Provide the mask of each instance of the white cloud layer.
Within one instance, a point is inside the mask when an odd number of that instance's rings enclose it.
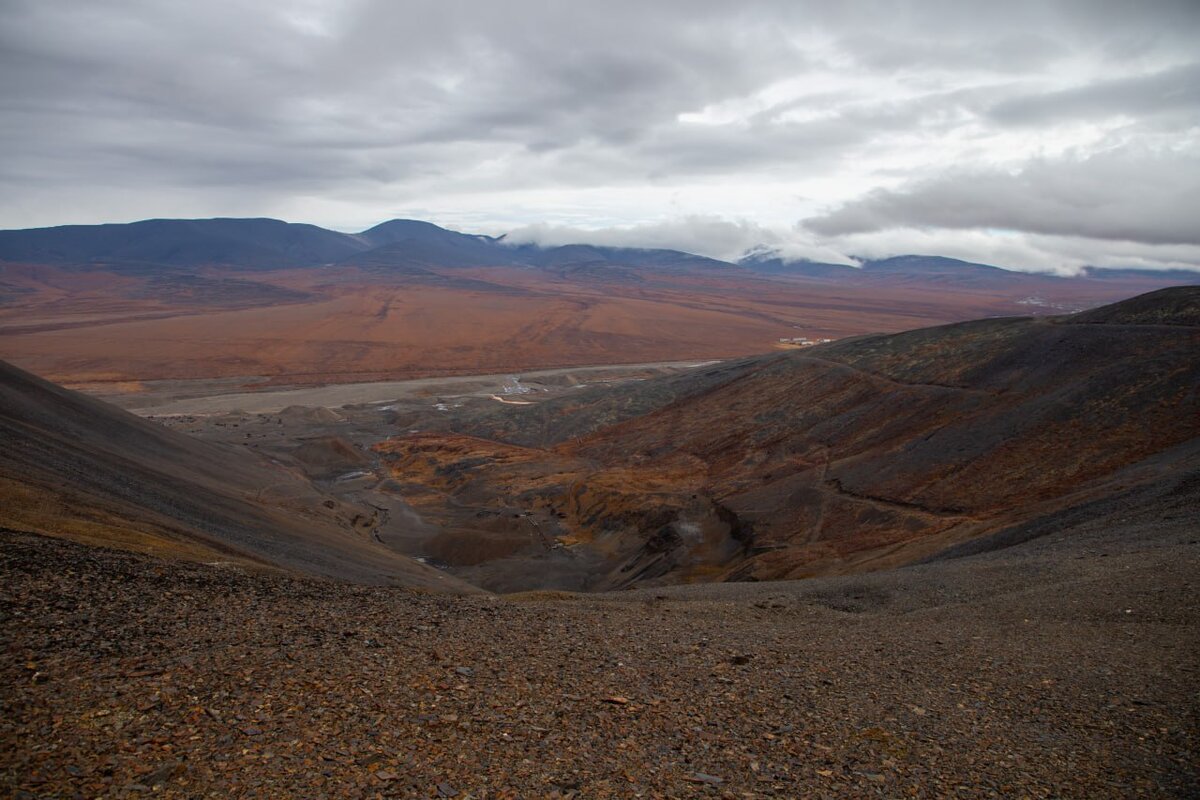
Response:
[[[1196,269],[1200,262],[1200,244],[1153,245],[1136,242],[1099,240],[1091,238],[976,229],[954,230],[902,227],[821,237],[801,228],[762,226],[749,221],[695,216],[636,226],[592,229],[559,225],[536,224],[512,230],[505,239],[515,244],[534,243],[550,246],[580,243],[625,247],[658,247],[682,250],[731,261],[762,245],[786,260],[850,264],[902,254],[933,254],[996,265],[1019,271],[1076,274],[1085,266],[1161,269]]]
[[[455,227],[554,240],[582,236],[609,243],[673,246],[728,257],[753,244],[773,244],[790,256],[834,261],[917,250],[1039,268],[1072,269],[1082,263],[1199,264],[1195,226],[1187,223],[1200,180],[1200,5],[1194,1],[1014,0],[1005,4],[940,0],[849,3],[785,0],[564,3],[470,0],[296,0],[282,3],[6,0],[0,35],[0,227],[128,220],[153,216],[263,215],[356,230],[394,216],[420,217]]]
[[[660,222],[623,227],[593,229],[540,223],[509,231],[505,240],[514,244],[533,243],[549,246],[583,243],[619,247],[660,248],[682,250],[725,260],[735,260],[756,247],[768,247],[788,259],[854,264],[858,262],[835,249],[804,238],[795,231],[773,229],[747,220],[730,220],[715,216],[688,216]]]

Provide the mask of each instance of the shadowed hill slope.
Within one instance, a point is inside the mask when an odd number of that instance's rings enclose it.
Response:
[[[0,361],[0,498],[0,525],[163,554],[268,565],[337,579],[461,591],[468,587],[370,541],[370,511],[321,495],[301,475],[259,459],[244,449],[201,442],[82,395],[63,389]]]
[[[1112,304],[1074,315],[1067,321],[1076,324],[1094,324],[1098,323],[1136,325],[1169,325],[1200,326],[1200,286],[1179,286],[1147,293],[1123,302]]]
[[[705,464],[701,485],[754,531],[754,546],[775,548],[736,568],[736,576],[797,577],[810,571],[890,565],[991,530],[1158,479],[1161,473],[1200,466],[1200,361],[1200,328],[1181,325],[1175,330],[1124,324],[1080,325],[1067,320],[996,320],[860,339],[749,366],[737,379],[572,445],[570,451],[608,462],[619,453],[643,453],[654,460],[681,451]],[[1108,315],[1118,321],[1135,309],[1166,324],[1190,319],[1196,300],[1176,305],[1187,290],[1111,306]]]
[[[1191,324],[1198,300],[1190,288],[1141,297],[1078,317],[997,319],[849,340],[830,345],[725,364],[709,370],[542,404],[521,424],[522,410],[499,409],[441,441],[433,433],[394,439],[382,448],[399,468],[430,470],[427,480],[438,491],[466,501],[500,493],[510,505],[543,513],[570,541],[610,552],[610,586],[650,579],[777,579],[885,568],[929,556],[946,548],[1200,468],[1200,327]],[[522,446],[518,450],[486,444],[496,438]]]

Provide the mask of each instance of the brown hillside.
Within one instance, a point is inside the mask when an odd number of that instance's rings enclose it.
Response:
[[[1165,303],[1172,319],[1190,319],[1194,292],[1171,290],[1105,309],[1106,324],[1077,324],[1074,318],[985,320],[888,336],[864,337],[814,349],[755,358],[694,373],[542,404],[534,411],[497,409],[465,427],[473,436],[508,438],[526,445],[517,463],[484,438],[397,437],[383,446],[397,477],[425,488],[430,512],[469,526],[469,515],[490,507],[533,516],[543,534],[602,560],[601,578],[592,573],[590,589],[652,579],[776,579],[872,569],[924,558],[948,546],[1039,519],[1200,466],[1200,326],[1123,324],[1127,314],[1164,316],[1152,307]]]
[[[285,568],[314,575],[370,583],[388,583],[443,590],[466,590],[464,585],[370,541],[369,514],[321,494],[298,473],[259,459],[244,449],[199,441],[49,383],[0,361],[0,526],[174,556]]]

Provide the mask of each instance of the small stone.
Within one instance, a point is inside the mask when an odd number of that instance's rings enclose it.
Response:
[[[719,785],[724,782],[723,778],[704,773],[697,772],[686,776],[685,780],[694,783],[701,783],[711,785]]]
[[[149,786],[153,786],[165,783],[171,778],[181,763],[177,761],[168,761],[163,764],[153,771],[142,778],[141,782],[145,785]]]
[[[464,666],[460,666],[455,668],[455,672],[460,675],[466,677],[473,677],[475,673],[473,669],[469,667]]]
[[[452,787],[449,783],[443,782],[437,784],[438,796],[443,797],[452,798],[458,796],[458,791]]]

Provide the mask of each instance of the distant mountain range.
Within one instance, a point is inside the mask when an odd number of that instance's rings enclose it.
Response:
[[[1018,288],[1022,285],[1033,287],[1047,281],[1067,281],[1071,279],[1046,274],[1021,272],[984,264],[937,256],[919,255],[904,255],[878,260],[865,261],[858,267],[839,264],[804,261],[787,262],[777,256],[760,252],[741,259],[739,264],[748,269],[778,277],[789,277],[838,282],[871,282],[892,284],[949,285],[966,289]]]
[[[675,250],[606,247],[585,244],[545,247],[532,244],[510,245],[501,237],[459,233],[424,221],[395,219],[354,234],[272,219],[215,218],[191,220],[157,219],[124,224],[80,225],[0,231],[0,261],[77,266],[100,266],[119,272],[154,270],[165,267],[224,267],[239,270],[259,270],[336,265],[372,271],[409,271],[433,268],[486,267],[526,267],[573,275],[621,275],[621,268],[671,273],[710,272],[769,276],[773,278],[843,282],[932,283],[984,288],[1057,278],[936,256],[906,255],[864,262],[861,267],[808,261],[786,261],[774,252],[760,249],[733,263]],[[1153,279],[1164,284],[1200,282],[1200,273],[1185,270],[1089,269],[1083,277],[1108,280]]]
[[[1081,275],[1071,278],[1044,273],[1024,272],[939,256],[921,255],[901,255],[885,259],[864,261],[860,266],[804,260],[787,261],[772,251],[757,250],[739,260],[738,265],[753,272],[773,276],[841,282],[883,280],[892,283],[952,283],[959,286],[975,285],[982,288],[1002,283],[1011,286],[1019,282],[1087,280],[1137,280],[1156,279],[1165,284],[1200,284],[1200,272],[1181,269],[1153,270],[1130,268],[1107,269],[1086,266]]]
[[[678,251],[572,245],[544,248],[533,245],[508,245],[499,237],[465,234],[417,220],[392,220],[352,235],[305,224],[288,223],[279,220],[218,218],[199,220],[148,220],[125,224],[86,225],[0,231],[0,261],[66,265],[100,265],[120,271],[154,266],[191,268],[213,266],[255,270],[336,265],[374,270],[500,266],[540,267],[555,270],[575,270],[608,266],[652,267],[665,270],[694,269],[739,270],[737,265]]]

